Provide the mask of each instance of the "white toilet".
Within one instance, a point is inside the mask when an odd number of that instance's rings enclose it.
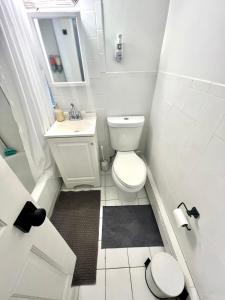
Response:
[[[123,197],[127,197],[127,200],[131,200],[136,199],[136,193],[142,189],[145,184],[146,180],[146,167],[144,162],[135,152],[139,145],[140,140],[145,119],[144,120],[144,116],[125,116],[121,117],[108,117],[107,120],[109,128],[111,143],[113,149],[117,151],[112,167],[112,176],[115,183],[118,188],[122,193]]]

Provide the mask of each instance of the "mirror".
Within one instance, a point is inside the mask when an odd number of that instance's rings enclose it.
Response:
[[[54,16],[52,17],[40,15],[34,18],[34,22],[45,59],[50,78],[53,85],[83,85],[86,81],[86,71],[81,42],[79,27],[79,20],[78,16]]]

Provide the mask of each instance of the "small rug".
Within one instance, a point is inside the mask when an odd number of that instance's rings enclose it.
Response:
[[[72,286],[78,285],[95,284],[96,282],[96,271],[98,248],[99,221],[100,207],[100,191],[96,190],[92,191],[70,192],[61,192],[56,203],[51,220],[54,225],[71,248],[77,257],[77,260],[74,274],[72,282]]]
[[[136,205],[132,206],[111,206],[103,207],[103,221],[102,244],[102,248],[117,248],[140,247],[163,246],[163,243],[161,237],[155,218],[154,214],[150,205]]]

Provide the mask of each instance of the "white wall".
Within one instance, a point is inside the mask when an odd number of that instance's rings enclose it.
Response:
[[[156,74],[167,13],[168,5],[168,0],[142,0],[140,4],[137,0],[115,1],[105,0],[101,1],[89,0],[83,0],[78,2],[78,7],[81,11],[82,26],[84,31],[85,45],[88,69],[90,80],[89,86],[81,87],[54,88],[53,91],[56,100],[63,109],[68,110],[71,102],[73,102],[81,109],[88,111],[97,111],[98,117],[98,133],[99,143],[104,144],[110,151],[107,127],[105,123],[105,116],[110,115],[143,114],[147,116],[151,105],[151,101],[155,84]],[[113,57],[115,35],[118,31],[124,34],[125,50],[123,63],[119,64],[115,63]],[[142,142],[142,149],[145,141],[143,137]],[[103,11],[104,13],[104,25],[103,22]]]
[[[125,72],[134,71],[147,72],[151,71],[155,72],[158,68],[159,54],[161,50],[162,41],[168,8],[168,1],[162,0],[143,0],[139,1],[131,0],[113,0],[103,0],[104,10],[105,37],[106,59],[106,68],[107,72]],[[113,59],[116,39],[118,33],[123,33],[124,51],[124,60],[119,64]]]
[[[151,111],[149,137],[147,151],[147,159],[171,222],[173,226],[201,300],[225,300],[225,219],[224,215],[225,209],[225,80],[224,56],[225,50],[224,36],[225,28],[224,8],[225,4],[223,0],[212,1],[208,0],[171,0],[163,47],[161,55],[160,71],[158,77]],[[196,206],[201,215],[199,221],[190,219],[192,231],[176,228],[172,214],[173,209],[183,200],[189,208]]]
[[[225,17],[224,13],[225,9],[225,4],[224,0],[218,0],[212,1],[208,0],[188,1],[177,1],[179,0],[170,2],[169,15],[162,53],[160,69],[179,74],[183,74],[220,83],[225,83],[225,61],[224,57],[225,39],[224,40],[225,32]]]

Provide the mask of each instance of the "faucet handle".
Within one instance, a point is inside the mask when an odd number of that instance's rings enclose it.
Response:
[[[71,105],[71,108],[69,112],[69,117],[70,121],[72,119],[81,120],[82,118],[81,112],[77,109],[73,103],[69,104]]]
[[[75,108],[73,103],[70,104],[71,108],[69,112],[69,120],[75,119]]]

